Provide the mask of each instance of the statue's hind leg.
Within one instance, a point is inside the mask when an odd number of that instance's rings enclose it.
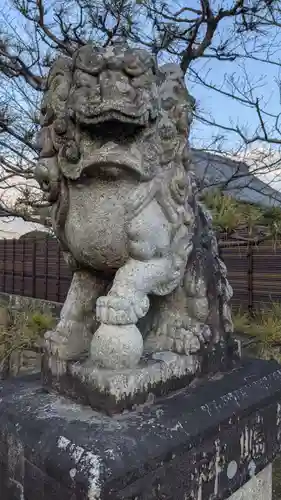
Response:
[[[49,352],[54,355],[63,360],[77,360],[88,354],[93,333],[97,327],[94,308],[97,297],[104,292],[108,283],[92,274],[84,270],[74,271],[73,278],[64,304],[61,311],[60,320],[55,329],[45,334],[46,345]]]

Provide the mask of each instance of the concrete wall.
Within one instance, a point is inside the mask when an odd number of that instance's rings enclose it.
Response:
[[[7,306],[11,312],[15,311],[19,311],[28,310],[37,311],[42,313],[47,312],[51,312],[55,317],[59,317],[60,311],[62,307],[62,303],[47,301],[30,297],[19,296],[19,295],[8,294],[0,292],[0,306]]]
[[[38,230],[42,231],[47,230],[45,227],[40,224],[25,221],[19,217],[6,217],[0,216],[0,239],[9,239],[18,238],[23,235],[31,231]]]
[[[52,314],[55,317],[59,317],[62,304],[54,302],[46,301],[34,298],[20,296],[10,294],[0,293],[0,327],[6,327],[9,316],[15,319],[15,317],[23,311],[29,311]],[[13,376],[23,375],[40,372],[41,368],[42,354],[40,347],[37,349],[14,350],[11,355],[7,358],[0,357],[0,380]]]

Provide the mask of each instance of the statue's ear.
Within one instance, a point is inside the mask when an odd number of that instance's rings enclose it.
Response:
[[[193,115],[195,108],[195,100],[189,93],[185,84],[184,75],[179,65],[170,63],[159,67],[158,70],[159,75],[158,78],[159,96],[160,106],[165,112],[167,112],[170,118],[177,123],[177,129],[185,134],[189,132],[189,128],[192,121]]]
[[[52,65],[47,78],[46,85],[46,90],[48,90],[52,85],[53,81],[58,75],[63,77],[64,75],[68,80],[70,75],[71,77],[72,72],[72,68],[73,62],[71,58],[63,57],[65,56],[59,56]]]

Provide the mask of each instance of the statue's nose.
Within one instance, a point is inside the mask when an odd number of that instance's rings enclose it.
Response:
[[[124,99],[129,102],[134,102],[136,96],[136,92],[134,88],[130,85],[128,77],[121,71],[106,70],[101,73],[100,78],[100,83],[101,97],[103,101],[109,101],[122,102]]]

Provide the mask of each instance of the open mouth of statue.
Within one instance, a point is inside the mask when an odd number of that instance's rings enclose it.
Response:
[[[146,126],[148,122],[149,118],[149,112],[139,113],[138,114],[124,110],[109,109],[109,110],[102,111],[94,116],[92,117],[93,123],[98,123],[115,121],[120,123],[136,125],[142,126]]]
[[[100,136],[106,138],[113,136],[118,138],[120,140],[127,138],[136,136],[149,125],[150,117],[149,111],[121,108],[119,109],[113,108],[107,109],[97,108],[94,115],[90,117],[83,117],[83,121],[89,130],[89,127],[93,135]]]
[[[146,177],[143,166],[143,163],[141,155],[139,156],[134,155],[129,152],[120,151],[112,149],[111,151],[109,146],[109,150],[103,150],[103,148],[86,160],[84,160],[82,170],[88,177],[99,171],[107,172],[108,171],[117,172],[125,170],[129,171],[134,172],[142,177]]]

